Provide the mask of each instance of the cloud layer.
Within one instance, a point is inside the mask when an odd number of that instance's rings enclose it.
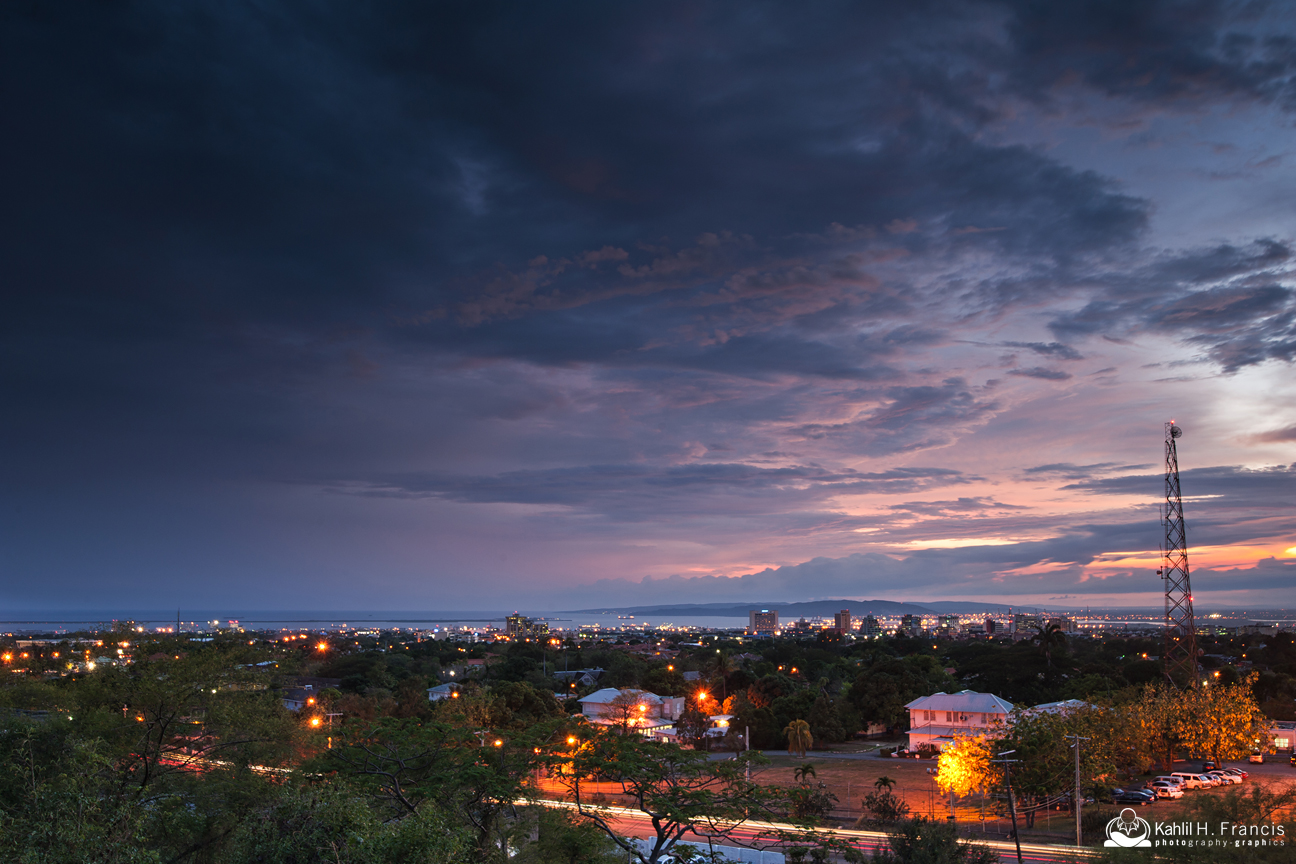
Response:
[[[1296,534],[1286,510],[1296,425],[1290,370],[1296,354],[1290,147],[1296,26],[1281,4],[845,4],[729,11],[687,3],[527,7],[140,2],[4,9],[0,37],[5,116],[0,251],[8,304],[0,325],[0,496],[5,602],[29,608],[83,602],[480,608],[483,589],[505,605],[755,596],[1152,596],[1162,422],[1180,420],[1191,536],[1222,601],[1280,603]]]

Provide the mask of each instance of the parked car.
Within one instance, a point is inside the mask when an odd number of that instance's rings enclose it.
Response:
[[[1162,775],[1153,777],[1150,782],[1162,782],[1167,783],[1180,789],[1180,791],[1184,791],[1185,787],[1184,779],[1176,774]]]
[[[1239,768],[1231,767],[1220,769],[1224,773],[1232,774],[1238,776],[1242,779],[1245,780],[1249,778],[1249,772],[1246,771]]]
[[[1260,753],[1252,753],[1249,757],[1249,763],[1258,764],[1263,764],[1264,760],[1264,756]]]
[[[1185,790],[1199,789],[1206,785],[1210,785],[1208,781],[1203,779],[1202,775],[1193,773],[1179,772],[1175,772],[1172,776],[1181,779]]]
[[[1148,790],[1131,789],[1129,790],[1118,788],[1113,789],[1113,802],[1119,804],[1147,805],[1153,803],[1156,799],[1156,795]]]
[[[1296,767],[1296,751],[1290,756],[1289,763],[1291,766]]]
[[[1177,799],[1183,797],[1184,793],[1178,786],[1164,781],[1154,781],[1148,784],[1147,788],[1155,793],[1158,798]]]
[[[1221,771],[1215,771],[1213,772],[1209,772],[1211,776],[1219,777],[1223,784],[1241,784],[1244,780],[1239,776]]]
[[[1215,760],[1206,760],[1203,762],[1202,771],[1204,773],[1217,769],[1219,766]]]

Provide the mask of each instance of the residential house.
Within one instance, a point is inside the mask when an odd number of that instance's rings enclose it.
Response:
[[[577,670],[565,670],[552,673],[554,677],[563,682],[572,683],[581,688],[595,685],[604,670],[601,668],[589,668]]]
[[[428,700],[432,702],[441,701],[447,699],[458,698],[459,695],[460,685],[453,683],[445,683],[429,689],[427,691]]]
[[[600,725],[619,725],[624,722],[649,737],[670,737],[674,735],[675,722],[685,709],[685,697],[663,697],[644,691],[632,689],[604,688],[578,700],[582,708],[582,714],[588,722]]]
[[[910,751],[918,750],[925,745],[940,750],[954,741],[956,736],[973,736],[995,733],[1002,728],[1013,708],[1012,704],[992,694],[964,690],[953,694],[941,692],[914,700],[905,706],[909,711],[910,730],[908,734]]]

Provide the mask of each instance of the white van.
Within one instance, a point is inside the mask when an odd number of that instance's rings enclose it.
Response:
[[[1212,785],[1208,780],[1204,781],[1201,775],[1195,773],[1179,772],[1174,772],[1171,776],[1179,778],[1183,781],[1183,787],[1186,789],[1198,789]]]
[[[1150,782],[1157,782],[1162,781],[1177,787],[1182,791],[1186,786],[1183,774],[1172,774],[1170,775],[1163,775],[1154,777]]]

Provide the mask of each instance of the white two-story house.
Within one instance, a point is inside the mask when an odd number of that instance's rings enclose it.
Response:
[[[964,690],[958,693],[948,694],[941,692],[914,700],[906,705],[909,713],[910,729],[908,736],[910,751],[915,751],[926,745],[941,751],[959,735],[970,737],[987,734],[994,735],[1004,728],[1013,708],[1012,704],[992,694]]]

